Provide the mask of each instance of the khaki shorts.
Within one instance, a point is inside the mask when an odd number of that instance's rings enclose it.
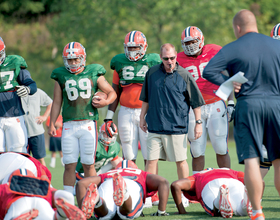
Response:
[[[187,159],[187,134],[173,135],[169,135],[153,133],[148,133],[147,146],[147,160],[154,160],[159,159],[166,160],[171,162],[175,162],[182,161]]]

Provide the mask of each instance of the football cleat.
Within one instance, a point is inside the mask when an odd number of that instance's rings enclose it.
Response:
[[[245,206],[246,204],[247,213],[250,218],[252,215],[252,207],[250,202],[248,196],[247,188],[245,186],[244,188],[244,197],[243,202]]]
[[[153,206],[158,206],[159,204],[159,199],[157,193],[156,193],[151,197],[152,203]]]
[[[124,202],[124,198],[126,191],[127,193],[126,184],[123,178],[119,173],[115,173],[113,176],[113,197],[114,203],[118,206],[122,206]]]
[[[223,218],[232,218],[233,214],[233,210],[231,204],[229,200],[229,190],[227,186],[223,184],[223,185],[220,186],[220,192],[219,205],[219,209],[221,214]]]
[[[33,209],[29,211],[25,213],[24,213],[19,216],[15,218],[12,219],[14,220],[31,220],[35,218],[39,215],[39,211],[37,209]]]
[[[257,213],[254,217],[253,214],[250,218],[252,219],[250,220],[265,220],[265,218],[264,213]]]
[[[82,208],[81,208],[83,212],[87,219],[91,218],[92,215],[94,210],[95,205],[98,201],[99,199],[99,195],[98,191],[97,186],[96,184],[90,183],[88,187],[84,198],[82,204]]]
[[[189,206],[189,201],[183,194],[182,192],[181,196],[182,200],[182,203],[184,207],[185,208]]]
[[[145,201],[145,203],[143,207],[144,208],[151,208],[152,206],[152,197],[147,197]]]
[[[157,212],[150,215],[153,216],[169,216],[169,213],[166,212],[162,214],[160,214]]]
[[[57,207],[58,208],[62,209],[66,216],[69,220],[86,220],[86,218],[84,214],[79,208],[74,205],[71,204],[67,202],[63,199],[61,198],[57,198],[59,199],[56,199],[55,203]]]

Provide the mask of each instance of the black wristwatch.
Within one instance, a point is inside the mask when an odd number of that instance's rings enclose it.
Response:
[[[196,120],[197,125],[198,124],[202,124],[203,123],[201,119],[197,119],[199,120]]]

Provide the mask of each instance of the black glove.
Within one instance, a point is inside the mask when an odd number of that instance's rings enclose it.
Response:
[[[234,118],[235,107],[234,104],[228,104],[228,105],[225,111],[222,116],[223,117],[226,115],[224,114],[228,114],[228,121],[231,122]]]
[[[106,134],[109,135],[107,136],[111,138],[117,133],[116,126],[113,122],[112,119],[104,119],[105,124],[105,128]]]

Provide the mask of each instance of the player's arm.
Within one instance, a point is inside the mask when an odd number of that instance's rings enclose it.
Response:
[[[76,185],[76,197],[79,208],[83,208],[81,207],[83,199],[86,193],[87,188],[89,185],[90,184],[96,184],[98,187],[101,182],[101,177],[97,176],[92,176],[94,177],[89,177],[79,180]]]
[[[58,117],[60,113],[62,102],[63,101],[62,96],[62,90],[58,82],[56,80],[54,90],[54,96],[51,110],[50,115],[50,123],[48,131],[48,133],[50,136],[54,136],[56,135],[56,131],[55,124]]]
[[[149,103],[148,103],[144,101],[143,100],[142,104],[140,116],[140,128],[145,132],[149,131],[148,130],[147,125],[145,118],[146,115],[149,107]]]
[[[37,90],[37,86],[35,82],[31,77],[30,73],[29,71],[25,69],[21,69],[19,74],[17,80],[20,86],[17,86],[17,90],[20,90],[17,93],[21,92],[19,96],[23,97],[29,95],[33,95]]]
[[[202,128],[202,124],[196,123],[195,126],[194,130],[195,138],[196,139],[200,138],[202,134],[203,130]],[[194,108],[193,110],[195,117],[195,121],[200,120],[201,120],[201,107],[196,107],[198,108]]]
[[[192,191],[194,190],[194,186],[195,180],[191,175],[190,177],[182,179],[176,181],[171,184],[171,190],[172,196],[177,207],[179,214],[187,214],[184,207],[182,203],[182,199],[181,196],[182,190],[187,191],[192,190]]]
[[[110,161],[114,169],[117,165],[118,164],[122,161],[123,161],[123,158],[122,158],[117,155],[117,156]]]
[[[100,76],[97,81],[97,85],[100,90],[107,94],[107,99],[94,99],[92,103],[93,103],[93,106],[97,108],[101,108],[110,104],[114,102],[117,96],[116,93],[112,87],[107,81],[104,76]]]
[[[158,210],[163,211],[165,212],[168,199],[169,193],[169,182],[164,178],[160,176],[153,174],[148,173],[146,177],[146,182],[147,192],[156,191],[158,191],[159,201]]]

